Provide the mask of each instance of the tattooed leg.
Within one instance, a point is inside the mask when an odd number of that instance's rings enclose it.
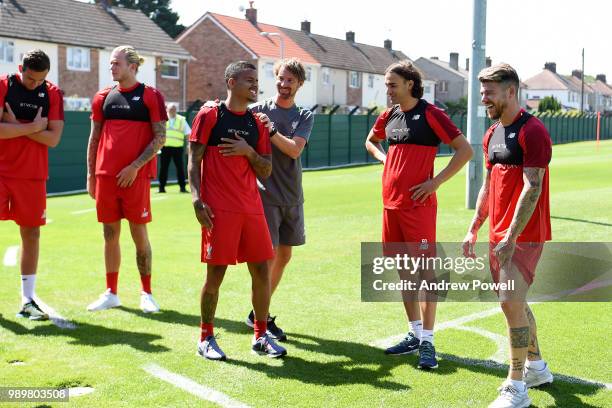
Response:
[[[201,323],[213,323],[214,318],[219,295],[219,289],[224,277],[227,266],[223,265],[207,265],[207,274],[206,281],[201,292],[201,299],[200,303],[201,309]]]
[[[140,275],[150,275],[152,268],[152,252],[147,231],[146,224],[136,224],[130,222],[130,230],[136,249],[136,259],[137,265]]]
[[[535,360],[540,360],[542,359],[537,338],[537,332],[536,321],[534,316],[529,306],[526,303],[525,308],[525,312],[527,316],[529,323],[529,330],[530,336],[528,352],[528,360],[534,361]]]

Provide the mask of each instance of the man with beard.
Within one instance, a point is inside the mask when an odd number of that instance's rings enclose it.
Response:
[[[252,352],[273,357],[283,357],[287,350],[277,345],[267,333],[267,321],[270,298],[270,289],[268,261],[274,257],[273,249],[257,185],[257,177],[264,179],[270,176],[272,169],[270,139],[267,128],[248,108],[249,103],[257,101],[258,83],[256,67],[249,62],[239,61],[226,66],[225,75],[228,97],[223,103],[200,110],[194,120],[191,134],[188,172],[195,215],[202,228],[202,244],[201,261],[207,264],[207,277],[201,292],[201,334],[197,352],[203,357],[213,360],[226,360],[226,355],[217,344],[213,330],[213,322],[221,284],[228,265],[246,262],[251,275],[254,318],[254,336],[252,342]]]
[[[416,246],[425,248],[431,257],[435,251],[437,204],[436,191],[440,185],[452,177],[469,161],[473,154],[471,147],[460,131],[443,111],[421,98],[423,94],[422,75],[410,61],[402,61],[388,66],[385,76],[386,91],[393,105],[378,117],[366,140],[366,148],[370,154],[384,164],[383,177],[383,228],[382,239],[387,257],[392,255],[386,251],[396,243],[407,243],[411,257],[418,257]],[[386,354],[399,355],[419,352],[418,368],[433,369],[438,366],[434,346],[434,327],[436,308],[435,294],[426,294],[420,303],[414,295],[403,293],[404,306],[411,330],[406,337],[396,345],[387,349]],[[456,151],[447,166],[434,177],[434,162],[440,142],[448,144]],[[431,281],[432,271],[422,269],[419,273],[421,279]],[[389,143],[389,153],[385,153],[380,143],[386,139]],[[400,271],[400,276],[406,271]]]
[[[536,334],[536,320],[526,301],[526,295],[535,275],[535,270],[545,242],[551,239],[549,200],[549,175],[548,167],[552,153],[552,143],[548,132],[540,120],[521,109],[518,99],[519,79],[515,70],[509,64],[501,64],[484,69],[479,73],[481,100],[486,107],[488,116],[497,121],[485,132],[483,144],[487,174],[478,197],[475,215],[469,227],[463,246],[465,256],[474,256],[474,246],[479,228],[489,218],[490,265],[493,279],[497,282],[514,282],[514,290],[500,290],[498,294],[507,325],[510,344],[510,365],[507,379],[499,389],[500,395],[489,407],[494,408],[519,408],[531,406],[527,388],[553,382],[553,377],[541,355]]]
[[[277,91],[276,95],[249,107],[251,111],[255,112],[269,129],[272,148],[272,173],[269,178],[261,180],[260,194],[263,202],[265,215],[275,252],[274,257],[270,263],[271,293],[273,295],[292,256],[292,246],[305,245],[305,236],[302,181],[302,170],[300,156],[309,138],[315,118],[309,110],[300,108],[295,105],[295,97],[306,78],[305,68],[297,58],[279,60],[274,67]],[[286,341],[287,337],[275,322],[275,317],[268,316],[268,335],[280,341]],[[254,319],[252,310],[246,320],[246,324],[253,328]]]

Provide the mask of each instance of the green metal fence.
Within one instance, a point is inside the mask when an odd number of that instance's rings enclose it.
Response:
[[[302,155],[303,168],[312,169],[370,163],[375,161],[365,151],[364,144],[366,136],[376,120],[376,115],[317,114],[315,118],[313,130],[309,141]],[[49,193],[58,193],[84,190],[86,178],[86,152],[90,127],[89,112],[66,112],[66,124],[60,145],[54,149],[50,149],[49,157],[50,177],[47,188]],[[550,132],[554,144],[568,143],[578,141],[595,140],[597,121],[595,113],[579,116],[551,116],[545,115],[540,118]],[[612,139],[612,116],[601,116],[600,139]],[[450,117],[465,135],[467,129],[467,114],[457,114]],[[439,154],[447,154],[451,151],[448,146],[440,145]],[[170,165],[169,180],[175,179],[174,165]],[[189,117],[190,123],[195,113],[191,113]]]

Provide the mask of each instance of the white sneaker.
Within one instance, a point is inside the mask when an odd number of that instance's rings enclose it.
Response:
[[[527,393],[527,387],[522,391],[518,390],[510,381],[506,381],[497,389],[500,393],[499,397],[490,404],[488,408],[527,408],[532,404]]]
[[[532,368],[526,366],[524,370],[524,381],[528,388],[533,388],[545,384],[553,382],[553,376],[546,363],[544,369],[539,370]]]
[[[87,308],[88,311],[99,311],[121,306],[121,303],[117,295],[112,293],[108,288],[97,300],[90,304]]]
[[[144,313],[152,313],[159,312],[160,308],[158,304],[155,300],[152,295],[142,291],[141,296],[140,307]]]

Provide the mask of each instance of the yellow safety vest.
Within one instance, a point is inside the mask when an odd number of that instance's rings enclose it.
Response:
[[[183,147],[185,137],[184,133],[186,121],[185,117],[177,114],[174,119],[173,126],[174,127],[170,127],[170,119],[166,123],[166,140],[165,147]]]

